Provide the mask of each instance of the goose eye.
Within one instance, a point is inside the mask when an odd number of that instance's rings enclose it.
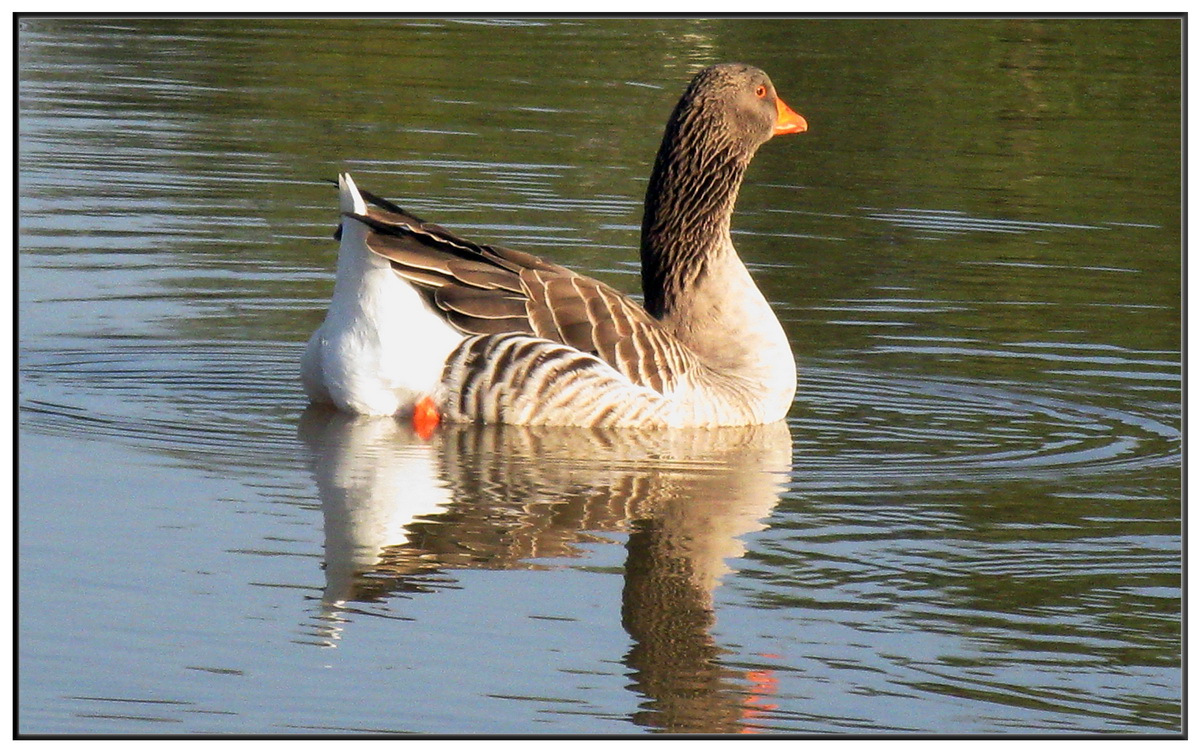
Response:
[[[760,98],[765,97],[767,91],[765,85],[760,85],[756,87],[755,92],[756,96]]]

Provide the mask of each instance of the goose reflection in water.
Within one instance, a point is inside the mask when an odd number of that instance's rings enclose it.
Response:
[[[714,621],[713,592],[733,559],[745,554],[740,536],[762,529],[791,470],[792,444],[786,424],[648,433],[502,426],[445,426],[428,443],[416,437],[407,421],[349,415],[311,406],[302,417],[300,432],[309,450],[325,516],[326,607],[332,617],[349,602],[372,602],[396,593],[432,590],[432,576],[463,568],[524,569],[538,567],[538,559],[579,556],[578,546],[608,532],[628,533],[621,620],[633,643],[625,658],[634,690],[644,698],[633,721],[644,728],[674,732],[739,732],[763,708],[760,694],[772,678],[724,667],[710,631]]]

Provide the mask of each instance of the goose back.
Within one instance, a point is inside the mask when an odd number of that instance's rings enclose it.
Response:
[[[390,261],[394,272],[419,290],[450,324],[466,335],[530,334],[595,357],[633,384],[666,395],[678,390],[680,374],[706,368],[636,301],[608,285],[525,252],[468,241],[439,226],[422,222],[389,202],[382,206],[369,196],[373,204],[365,215],[347,215],[369,226],[365,244],[374,253]]]

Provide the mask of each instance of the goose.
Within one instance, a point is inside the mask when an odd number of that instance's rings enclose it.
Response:
[[[707,427],[767,424],[785,418],[796,392],[796,365],[785,332],[733,246],[730,220],[744,173],[758,148],[774,136],[807,131],[807,121],[781,100],[766,72],[743,63],[713,65],[695,74],[669,118],[646,191],[640,253],[644,304],[604,283],[523,251],[469,241],[357,186],[348,173],[339,175],[340,241],[334,290],[326,316],[307,344],[300,368],[308,400],[355,414],[410,416],[420,435],[427,436],[440,421],[617,428]]]

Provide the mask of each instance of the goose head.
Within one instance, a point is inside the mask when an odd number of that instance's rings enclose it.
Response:
[[[808,123],[778,96],[774,84],[765,72],[755,67],[738,63],[712,65],[695,75],[674,111],[668,130],[674,125],[684,132],[679,138],[696,137],[686,131],[703,131],[715,147],[719,145],[734,149],[748,160],[760,146],[775,135],[805,132]]]

